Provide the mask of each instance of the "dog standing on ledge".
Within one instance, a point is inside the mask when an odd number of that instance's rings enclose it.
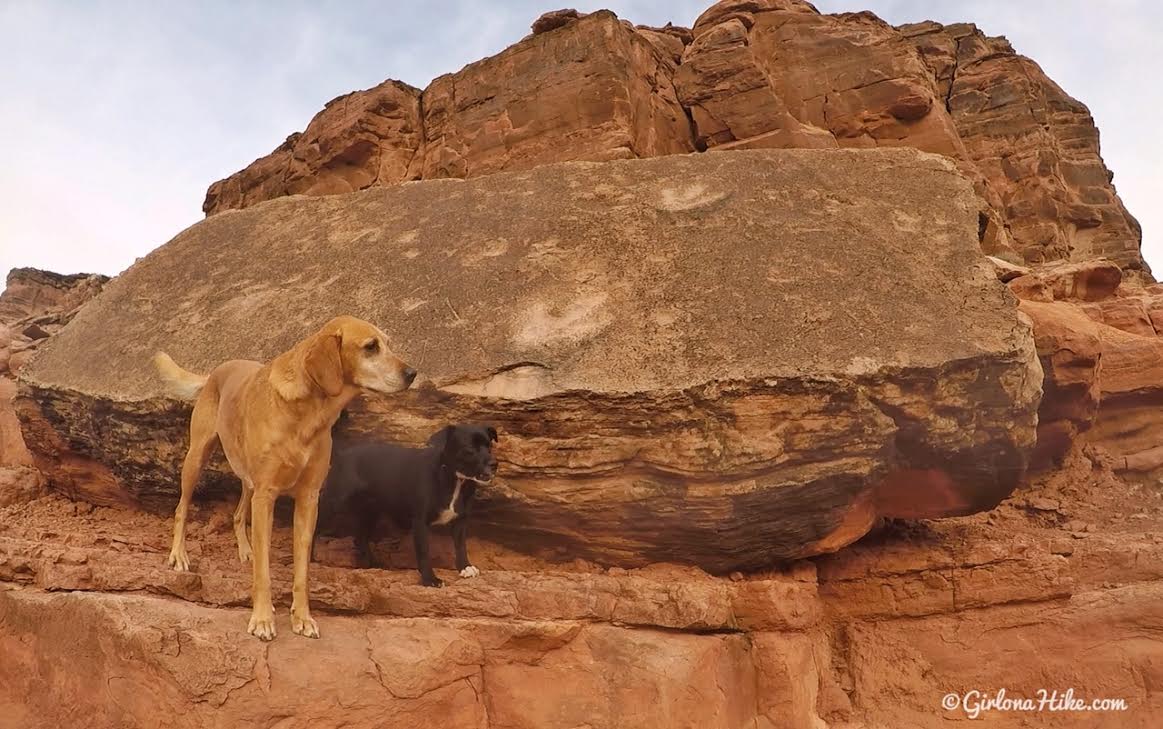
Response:
[[[386,335],[372,324],[342,315],[267,364],[246,360],[232,360],[219,365],[207,376],[182,370],[164,351],[155,354],[154,362],[171,395],[185,399],[197,397],[190,421],[190,445],[182,467],[180,500],[175,511],[174,537],[167,563],[179,572],[190,570],[185,543],[186,519],[192,492],[216,444],[220,444],[230,466],[242,483],[242,496],[233,518],[240,559],[253,561],[252,612],[247,631],[265,641],[276,636],[270,585],[269,561],[275,499],[283,492],[294,496],[292,631],[309,638],[320,635],[309,609],[307,579],[309,556],[317,519],[319,492],[329,468],[332,445],[331,429],[344,406],[363,389],[386,393],[402,392],[412,384],[417,373],[391,352]],[[253,556],[246,535],[247,511],[252,511]]]
[[[454,541],[456,568],[462,578],[476,577],[481,573],[468,559],[466,541],[468,521],[476,488],[492,483],[498,464],[491,445],[499,438],[495,427],[475,424],[447,425],[429,437],[427,447],[413,448],[385,443],[369,442],[342,449],[337,453],[323,493],[320,520],[322,527],[330,527],[342,519],[355,524],[355,540],[361,567],[375,566],[370,544],[375,529],[382,516],[389,516],[401,530],[411,528],[421,584],[438,588],[444,584],[434,573],[429,555],[429,531],[432,526],[449,526]]]

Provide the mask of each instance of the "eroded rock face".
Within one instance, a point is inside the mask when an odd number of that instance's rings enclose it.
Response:
[[[500,53],[433,81],[423,93],[425,139],[422,176],[426,179],[450,177],[463,178],[569,160],[605,160],[655,156],[693,151],[686,119],[672,86],[673,62],[641,34],[621,23],[610,11],[599,11],[571,22],[567,27],[535,35]]]
[[[1163,288],[1158,284],[1144,285],[1133,277],[1125,279],[1115,263],[1100,259],[1088,262],[1046,264],[1011,279],[1007,285],[1022,299],[1021,308],[1033,321],[1038,351],[1045,372],[1044,395],[1039,414],[1038,461],[1059,459],[1076,439],[1103,446],[1115,457],[1118,470],[1150,477],[1163,470],[1163,420],[1158,415],[1163,396],[1163,369],[1163,340],[1159,327],[1163,322]]]
[[[1130,270],[1144,267],[1139,249],[1140,225],[1126,210],[1111,184],[1112,175],[1100,157],[1098,131],[1086,106],[1065,93],[1034,61],[1018,54],[1004,37],[988,37],[972,24],[941,25],[929,22],[900,27],[902,32],[915,42],[933,71],[970,159],[978,166],[1000,198],[1004,220],[1016,248],[1028,262],[1105,257]]]
[[[1034,327],[1036,343],[1044,374],[1043,389],[1044,393],[1039,415],[1036,464],[1050,464],[1063,457],[1080,434],[1089,430],[1095,423],[1101,398],[1099,382],[1102,362],[1102,341],[1099,336],[1099,326],[1073,305],[1024,301],[1020,304],[1022,312],[1030,317]]]
[[[801,0],[722,0],[700,15],[692,29],[636,27],[606,11],[585,14],[569,9],[546,13],[533,23],[533,33],[499,54],[435,80],[422,92],[393,83],[343,97],[343,112],[330,107],[273,153],[210,188],[204,207],[208,215],[292,193],[327,194],[421,178],[470,177],[564,161],[639,158],[704,150],[908,146],[953,157],[980,197],[979,241],[986,252],[1019,262],[1106,258],[1150,278],[1139,253],[1140,229],[1118,198],[1099,154],[1098,133],[1085,106],[1065,94],[1033,61],[1017,54],[1004,38],[988,38],[972,25],[912,24],[894,28],[868,12],[825,15]],[[369,113],[385,94],[391,96],[390,111]]]
[[[1001,200],[965,150],[932,71],[908,38],[869,12],[822,15],[804,2],[722,2],[708,9],[695,23],[694,40],[685,53],[675,83],[690,113],[698,142],[710,149],[910,146],[952,157],[970,179],[982,200],[979,238],[985,252],[1016,259],[1004,221]]]
[[[33,355],[38,346],[67,323],[85,303],[98,293],[109,279],[105,276],[88,274],[64,275],[28,268],[18,268],[8,274],[5,288],[0,294],[0,504],[18,503],[40,494],[43,480],[26,445],[12,402],[17,390],[13,377]]]
[[[203,208],[208,214],[223,209],[241,208],[274,197],[295,194],[321,195],[350,192],[376,185],[389,185],[420,177],[417,158],[423,139],[419,90],[397,81],[389,80],[371,89],[350,93],[332,100],[311,121],[304,132],[291,135],[281,146],[240,173],[215,183],[209,188]]]
[[[1095,302],[1110,298],[1115,294],[1123,280],[1122,269],[1111,260],[1096,259],[1079,263],[1056,263],[1043,265],[1014,276],[1009,280],[1010,288],[1023,300],[1041,301],[1070,300],[1078,302]]]
[[[0,376],[18,371],[42,342],[70,321],[82,305],[98,294],[109,278],[98,274],[81,274],[65,275],[29,268],[17,268],[9,272],[4,290],[0,294]]]
[[[40,317],[51,316],[67,319],[76,309],[97,294],[109,278],[98,274],[81,274],[65,275],[29,268],[17,268],[8,273],[4,290],[0,294],[0,321],[14,328],[20,328],[22,323],[29,325],[36,322]]]
[[[338,98],[321,111],[302,134],[293,135],[276,151],[210,188],[203,207],[207,215],[290,194],[323,195],[394,184],[411,179],[462,178],[568,160],[604,160],[656,156],[693,151],[685,114],[674,93],[672,77],[682,43],[666,29],[634,29],[606,10],[586,15],[564,10],[535,25],[535,34],[501,53],[434,80],[424,92],[395,81]]]
[[[829,136],[836,145],[865,147],[906,145],[955,157],[961,156],[960,141],[950,118],[941,111],[933,78],[906,38],[870,13],[829,16],[807,11],[798,5],[787,9],[761,7],[754,13],[736,12],[720,15],[714,7],[695,24],[695,39],[685,55],[680,91],[691,101],[692,116],[700,137],[710,142],[748,140],[783,129],[785,123],[807,125],[818,136]],[[765,102],[748,99],[761,92]],[[807,146],[805,144],[774,144],[763,146]],[[717,65],[709,59],[724,57]]]
[[[43,480],[39,471],[35,468],[33,459],[27,448],[17,419],[12,406],[12,399],[16,392],[16,384],[8,378],[0,377],[0,506],[25,501],[40,494],[43,486]]]
[[[561,9],[544,13],[540,16],[532,23],[531,28],[534,35],[536,35],[557,29],[566,26],[587,14],[580,13],[575,9]]]
[[[793,151],[681,156],[604,164],[573,163],[463,181],[426,182],[341,197],[289,198],[240,213],[211,217],[136,264],[47,345],[24,376],[31,392],[20,408],[33,448],[60,489],[106,504],[129,498],[169,509],[185,444],[187,406],[163,399],[149,359],[158,348],[198,371],[234,357],[271,358],[340,310],[377,322],[430,384],[396,398],[364,397],[344,432],[418,443],[447,421],[492,421],[501,431],[502,484],[483,495],[481,535],[550,558],[583,557],[618,566],[672,560],[722,572],[837,549],[864,534],[878,516],[934,517],[991,508],[1020,480],[1033,438],[1041,378],[1029,328],[1018,319],[1014,300],[976,248],[977,203],[969,183],[943,158],[900,149],[881,151]],[[187,272],[195,259],[208,278],[190,287]],[[144,307],[136,291],[175,292]],[[121,331],[116,343],[96,332]]]

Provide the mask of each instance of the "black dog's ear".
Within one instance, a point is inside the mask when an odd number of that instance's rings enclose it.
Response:
[[[494,442],[498,441],[498,434],[496,429],[491,426],[487,426],[486,431],[490,439]]]
[[[449,425],[442,428],[431,435],[426,443],[429,445],[441,449],[445,448],[455,426]]]

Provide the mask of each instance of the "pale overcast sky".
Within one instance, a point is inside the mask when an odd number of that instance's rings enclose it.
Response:
[[[393,77],[423,88],[432,78],[494,53],[525,36],[534,17],[557,6],[545,1],[400,0],[252,2],[148,0],[113,2],[0,0],[0,275],[15,266],[33,266],[63,272],[95,271],[113,275],[200,218],[206,186],[269,152],[290,133],[301,129],[330,98]],[[1163,93],[1156,73],[1163,4],[1148,0],[936,0],[816,0],[821,12],[871,10],[893,24],[927,19],[974,22],[990,35],[1006,35],[1018,51],[1035,59],[1067,92],[1088,104],[1102,132],[1102,150],[1122,199],[1143,224],[1145,256],[1159,274],[1163,274],[1163,212],[1159,203],[1161,150],[1156,120],[1163,116]],[[582,11],[607,7],[635,23],[690,25],[710,1],[627,0],[570,3]]]

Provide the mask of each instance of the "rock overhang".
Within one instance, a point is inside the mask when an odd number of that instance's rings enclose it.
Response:
[[[334,314],[349,313],[374,321],[391,336],[393,348],[424,373],[429,385],[396,398],[364,397],[341,431],[419,443],[445,420],[488,418],[502,426],[504,483],[485,497],[482,534],[536,552],[565,555],[573,551],[618,565],[670,560],[727,570],[834,549],[861,536],[878,516],[938,516],[987,509],[1016,486],[1033,443],[1041,379],[1031,333],[977,245],[977,203],[970,183],[944,158],[907,149],[743,151],[602,163],[567,163],[461,181],[431,181],[325,197],[285,197],[206,219],[134,265],[44,348],[23,374],[30,395],[22,412],[63,434],[68,446],[131,476],[123,485],[135,500],[170,499],[183,440],[182,408],[166,402],[148,360],[160,348],[201,372],[230,357],[269,359]],[[93,406],[110,415],[107,424],[82,414]]]

